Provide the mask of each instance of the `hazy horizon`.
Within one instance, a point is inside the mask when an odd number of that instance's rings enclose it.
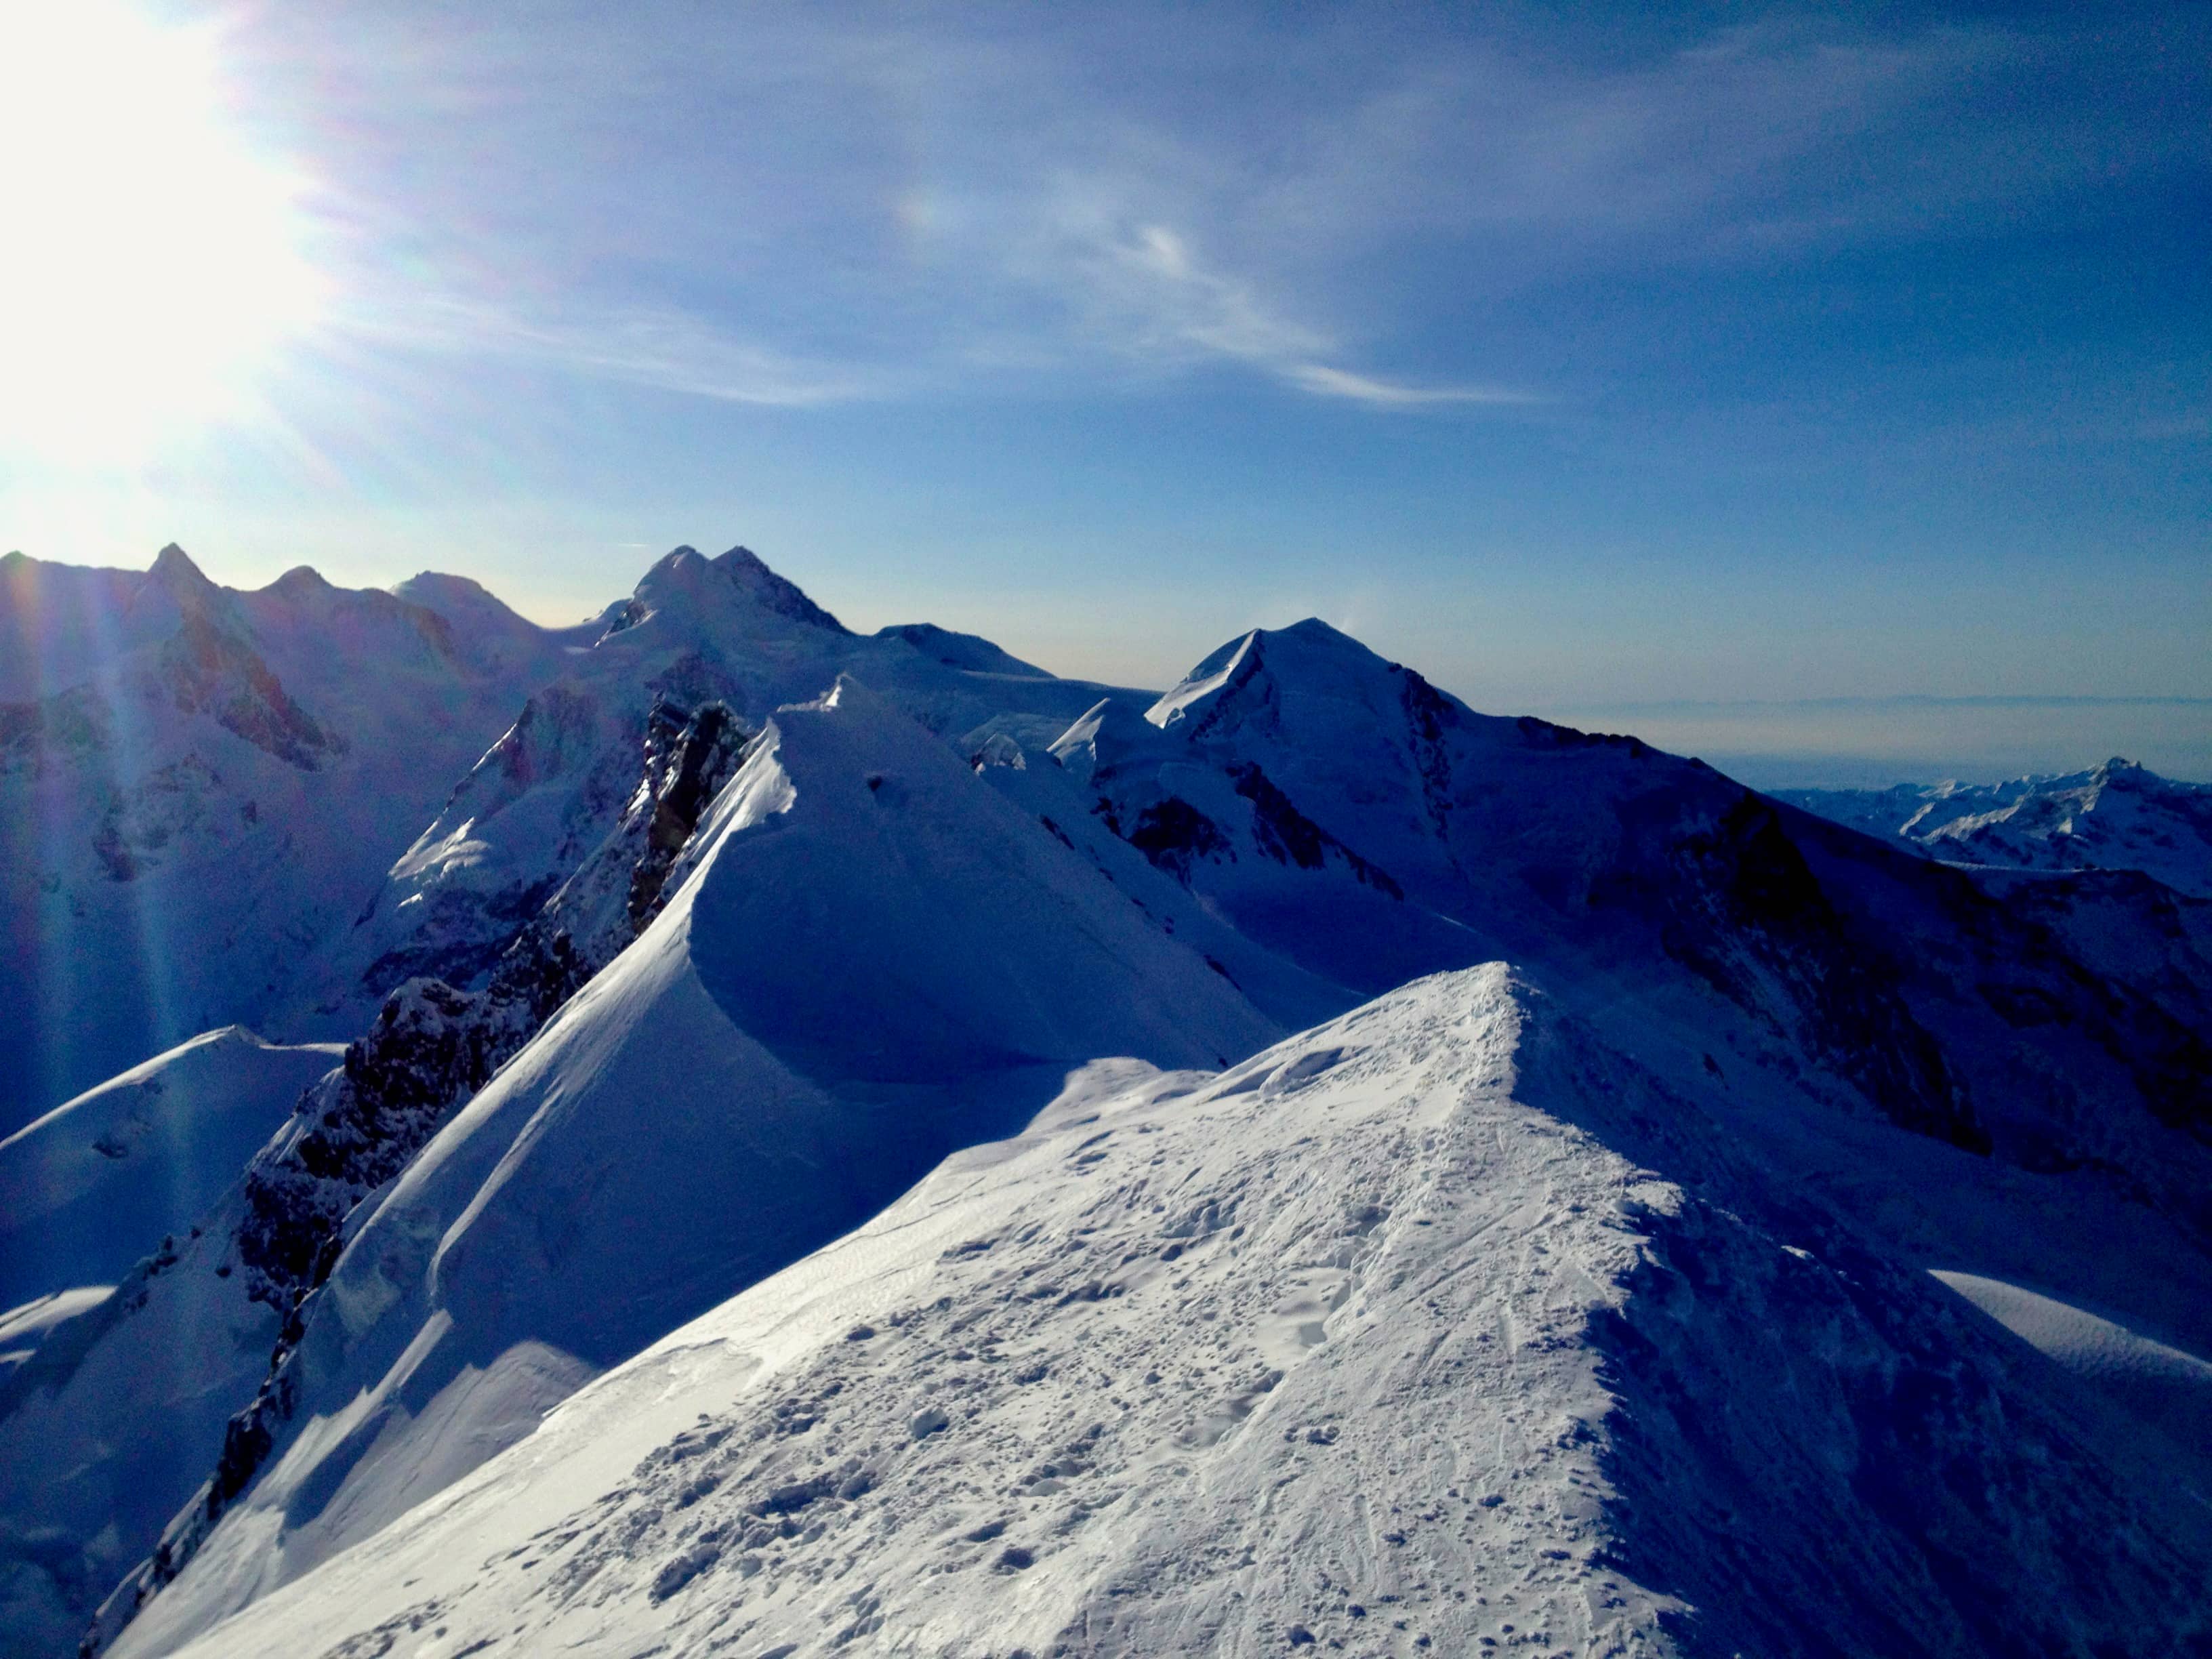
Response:
[[[1484,714],[1535,715],[1586,730],[1626,732],[1672,751],[1696,756],[1759,788],[1860,788],[1944,781],[1994,782],[2027,775],[2080,772],[2117,756],[2185,781],[2212,781],[2212,698],[1902,695],[1872,696],[1608,701],[1515,697],[1509,687],[1481,697],[1408,655],[1400,659]],[[1255,627],[1281,627],[1302,617],[1288,614],[1231,625],[1175,659],[1155,649],[1149,659],[1166,665],[1140,677],[1090,674],[1052,659],[1034,641],[991,635],[951,611],[879,616],[866,601],[833,603],[810,589],[810,594],[857,632],[918,621],[986,636],[1014,655],[1063,677],[1164,690],[1213,647]],[[530,617],[544,626],[566,626],[596,617],[629,592],[627,585],[574,615]],[[219,584],[245,586],[191,550],[186,554]],[[527,617],[512,595],[487,582],[488,591]],[[1391,655],[1378,641],[1345,627],[1372,648]],[[372,585],[390,589],[407,579],[404,576]]]

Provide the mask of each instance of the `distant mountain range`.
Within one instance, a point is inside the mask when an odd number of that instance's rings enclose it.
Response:
[[[2212,905],[2184,833],[2204,794],[2121,766],[1994,793],[1768,797],[1634,739],[1480,714],[1318,621],[1228,641],[1164,696],[1058,679],[981,640],[920,623],[858,636],[748,552],[673,551],[588,627],[544,631],[451,577],[349,595],[301,571],[256,594],[214,588],[173,548],[144,575],[8,562],[0,636],[23,641],[0,722],[14,1110],[46,1115],[0,1145],[0,1279],[23,1303],[0,1326],[0,1652],[253,1653],[1255,1653],[1300,1647],[1659,1654],[2173,1653],[2212,1633]]]
[[[1947,782],[1927,787],[1905,785],[1885,790],[1776,791],[1779,798],[1957,866],[2029,871],[2130,870],[2142,872],[2177,891],[2212,899],[2212,784],[2176,782],[2118,757],[2086,772],[2023,777],[1988,786]]]

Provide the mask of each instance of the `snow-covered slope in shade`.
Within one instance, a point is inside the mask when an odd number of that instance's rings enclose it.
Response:
[[[318,1026],[295,1006],[300,964],[317,944],[350,921],[444,795],[562,657],[563,636],[532,628],[477,590],[450,617],[440,608],[458,589],[416,604],[386,592],[338,590],[304,567],[253,592],[217,587],[173,545],[144,573],[78,570],[10,555],[0,579],[0,1001],[21,1014],[0,1024],[0,1131],[9,1130],[107,1076],[205,1030],[235,1022],[288,1039],[349,1035],[357,1020]]]
[[[0,1308],[73,1285],[113,1283],[138,1261],[196,1222],[234,1181],[246,1162],[283,1123],[302,1090],[339,1062],[340,1044],[276,1046],[234,1025],[204,1035],[108,1080],[0,1141]]]
[[[310,968],[317,1000],[367,1015],[396,982],[424,973],[466,986],[484,974],[522,925],[611,827],[635,784],[635,754],[657,702],[684,710],[719,700],[750,728],[781,703],[815,697],[847,671],[965,754],[1002,731],[1041,744],[1103,694],[1140,705],[1142,695],[1053,678],[980,640],[919,623],[856,636],[743,546],[711,558],[682,546],[656,562],[587,650],[572,653],[433,815],[426,814],[371,902]]]
[[[2212,1133],[2212,1027],[2188,981],[2153,972],[2143,919],[2115,911],[2110,957],[2142,960],[2145,972],[2115,986],[2069,951],[2064,937],[1960,873],[1759,795],[1697,762],[1534,720],[1483,716],[1320,622],[1247,635],[1215,652],[1139,719],[1111,704],[1091,711],[1053,746],[1104,824],[1248,938],[1323,979],[1370,993],[1419,973],[1502,957],[1650,1024],[1706,1030],[1717,1062],[1813,1069],[1822,1094],[1907,1127],[2032,1167],[2094,1164],[2161,1205],[2212,1226],[2203,1185]]]
[[[2212,1363],[2143,1335],[2115,1321],[2034,1291],[1984,1276],[1938,1269],[1935,1276],[2031,1346],[2113,1395],[2142,1418],[2165,1429],[2179,1444],[2212,1447]]]
[[[2039,871],[2136,870],[2187,895],[2212,899],[2212,785],[2176,781],[2116,757],[2083,773],[2029,776],[1984,787],[1949,781],[1928,787],[1904,785],[1887,790],[1807,790],[1777,792],[1782,799],[1870,834],[1888,837],[1948,863]]]
[[[1377,1655],[1489,1651],[1635,1655],[2172,1654],[2212,1639],[2202,1455],[2132,1432],[2073,1380],[1729,1150],[1696,1103],[1498,965],[1421,981],[1218,1076],[1094,1066],[1019,1139],[960,1153],[876,1220],[690,1324],[574,1396],[495,1462],[184,1649],[199,1659],[337,1652],[787,1655],[864,1648],[917,1654],[1261,1655],[1322,1647]],[[131,1659],[173,1650],[160,1601],[113,1649]]]
[[[1103,1054],[1211,1067],[1239,1058],[1280,1034],[1212,965],[1148,919],[1096,870],[884,701],[847,678],[818,702],[776,712],[668,878],[672,896],[658,920],[454,1118],[358,1224],[264,1402],[273,1443],[241,1499],[204,1495],[172,1530],[171,1559],[191,1565],[149,1603],[148,1631],[195,1631],[380,1528],[527,1428],[544,1403],[888,1203],[950,1150],[1016,1128],[1057,1091],[1070,1067]]]
[[[264,1378],[281,1323],[275,1311],[250,1299],[234,1240],[244,1211],[235,1186],[173,1241],[126,1272],[114,1291],[46,1331],[25,1358],[0,1376],[0,1652],[11,1659],[46,1659],[74,1652],[91,1607],[137,1560],[222,1451],[227,1421]]]

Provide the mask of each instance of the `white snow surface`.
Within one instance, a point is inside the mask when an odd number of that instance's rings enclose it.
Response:
[[[223,1194],[250,1157],[283,1125],[301,1091],[343,1059],[340,1044],[276,1045],[235,1026],[202,1035],[84,1093],[0,1141],[0,1306],[69,1286],[114,1282],[170,1235],[186,1231]]]
[[[71,1316],[51,1328],[27,1356],[0,1376],[0,1652],[31,1656],[72,1654],[97,1599],[143,1556],[186,1494],[208,1476],[222,1446],[226,1420],[248,1400],[265,1374],[280,1323],[271,1310],[248,1300],[232,1239],[243,1212],[235,1187],[173,1243],[131,1268],[111,1292],[82,1299]]]
[[[781,702],[815,696],[849,669],[964,754],[1000,732],[1040,746],[1103,694],[1139,704],[1150,695],[1052,678],[981,641],[919,624],[858,637],[742,547],[711,559],[683,547],[661,560],[596,624],[539,629],[468,580],[425,572],[389,592],[338,590],[304,566],[256,592],[219,588],[173,546],[146,573],[78,569],[9,555],[0,574],[0,1000],[30,1014],[0,1029],[0,1133],[192,1033],[236,1021],[289,1042],[356,1036],[392,989],[419,973],[469,985],[617,819],[635,782],[647,711],[658,696],[686,706],[722,698],[753,726]]]
[[[2206,1638],[2212,1539],[2182,1470],[2138,1457],[2039,1358],[1811,1211],[1767,1208],[1758,1182],[1719,1185],[1732,1162],[1695,1104],[1501,965],[1424,980],[1216,1076],[1117,1061],[1084,1068],[1018,1138],[959,1152],[869,1224],[672,1333],[566,1401],[521,1441],[425,1504],[183,1647],[198,1659],[392,1651],[447,1659],[470,1653],[1257,1655],[1310,1644],[1369,1653],[2170,1653]],[[177,1650],[164,1597],[114,1647],[129,1659]]]
[[[814,698],[848,672],[966,756],[998,734],[1042,744],[1109,688],[1053,678],[975,639],[918,624],[855,636],[741,546],[711,558],[685,546],[656,562],[588,649],[569,653],[433,816],[427,813],[352,926],[331,939],[311,970],[319,994],[367,1017],[392,981],[422,972],[466,985],[614,825],[635,786],[647,713],[658,697],[687,709],[719,699],[754,730],[781,704]],[[1133,705],[1142,694],[1109,692]]]
[[[291,939],[304,996],[343,1011],[403,970],[470,980],[530,916],[620,933],[639,740],[652,699],[726,701],[759,732],[668,873],[661,914],[346,1224],[346,1248],[271,1386],[293,1407],[256,1480],[122,1638],[118,1652],[544,1650],[810,1652],[848,1637],[919,1651],[1258,1652],[1304,1643],[1744,1653],[2166,1652],[2203,1638],[2212,1486],[2192,1370],[2212,1349],[2204,1107],[2188,1036],[2212,1028],[2212,907],[2138,876],[1967,878],[1795,811],[1636,741],[1477,714],[1318,622],[1231,641],[1157,702],[1048,678],[980,641],[917,625],[860,639],[740,548],[714,560],[683,548],[578,637],[349,928]],[[67,1651],[86,1606],[179,1512],[270,1363],[276,1316],[243,1302],[234,1192],[103,1299],[18,1310],[27,1345],[0,1395],[0,1652]],[[466,583],[407,583],[498,674],[532,661],[544,637]],[[2049,1302],[1967,1308],[1928,1272]]]
[[[2136,870],[2187,896],[2212,900],[2212,785],[2170,780],[2117,756],[2095,768],[2073,774],[2032,775],[1986,786],[1949,781],[1931,787],[1900,786],[1887,790],[1797,790],[1776,793],[1796,805],[1957,865],[2037,871]]]
[[[1982,1275],[1936,1269],[1934,1276],[2033,1346],[2075,1373],[2089,1380],[2185,1445],[2212,1446],[2212,1363],[2130,1328],[2125,1324],[2035,1291]]]
[[[10,1130],[106,1078],[204,1030],[237,1022],[289,1041],[349,1036],[358,1021],[316,1018],[301,972],[313,947],[351,920],[450,787],[563,658],[563,636],[528,624],[471,584],[447,583],[428,597],[471,600],[458,619],[389,593],[337,589],[303,566],[256,592],[219,588],[173,546],[145,573],[83,571],[10,556],[0,573],[0,1000],[22,1015],[0,1026],[0,1131]]]
[[[267,1473],[132,1627],[134,1644],[198,1629],[379,1528],[535,1421],[512,1404],[515,1387],[538,1406],[878,1209],[951,1150],[1017,1127],[1091,1055],[1130,1054],[1153,1064],[1218,1066],[1264,1045],[1281,1032],[1200,957],[1150,921],[1091,866],[889,704],[847,678],[821,700],[775,713],[669,878],[677,891],[659,917],[441,1132],[350,1237],[297,1357],[295,1429]]]

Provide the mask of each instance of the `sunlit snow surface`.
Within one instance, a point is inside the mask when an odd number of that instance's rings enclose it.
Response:
[[[1888,1270],[1838,1230],[1770,1231],[1784,1211],[1723,1209],[1616,1149],[1642,1139],[1707,1176],[1719,1173],[1663,1085],[1499,966],[1421,981],[1217,1077],[1125,1063],[1088,1067],[1021,1138],[960,1153],[869,1224],[665,1338],[562,1405],[529,1437],[398,1524],[207,1634],[197,1656],[362,1651],[811,1654],[854,1642],[915,1653],[1260,1654],[1316,1642],[1371,1653],[1468,1652],[1482,1642],[1566,1653],[2076,1651],[2202,1627],[2205,1534],[2185,1517],[2156,1541],[2128,1523],[2107,1466],[1934,1283]],[[2008,1553],[1960,1580],[1942,1549],[1996,1502]],[[162,1652],[167,1625],[158,1600],[114,1651]],[[1952,1473],[1921,1485],[1931,1453]]]
[[[2084,773],[2024,777],[1984,787],[1952,781],[1928,787],[1901,786],[1886,790],[1802,790],[1778,792],[1782,798],[1875,835],[1890,837],[1938,859],[1967,866],[2029,871],[2133,870],[2197,899],[2212,899],[2212,785],[2175,781],[2118,757]]]
[[[174,637],[234,668],[231,720],[334,777],[337,714],[288,704],[161,593],[283,639],[288,684],[344,687],[303,665],[362,617],[451,630],[485,685],[532,685],[462,781],[380,847],[346,847],[368,890],[263,939],[243,899],[309,884],[358,773],[283,831],[300,864],[239,862],[222,816],[139,820],[131,881],[100,873],[100,748],[71,749],[66,696],[9,728],[84,854],[55,902],[228,907],[252,951],[280,951],[295,998],[363,1026],[382,983],[425,970],[475,985],[522,922],[574,930],[598,975],[487,1083],[475,1072],[360,1188],[332,1269],[292,1329],[246,1295],[236,1188],[143,1259],[34,1285],[119,1284],[10,1316],[0,1419],[0,1652],[69,1651],[98,1601],[125,1655],[200,1651],[816,1651],[840,1642],[961,1653],[1428,1650],[2166,1653],[2204,1634],[2212,1485],[2191,1379],[2212,1346],[2201,1044],[2212,1023],[2212,907],[2132,871],[1960,872],[1771,802],[1642,742],[1478,714],[1317,621],[1231,641],[1160,700],[1050,679],[981,641],[919,625],[855,636],[741,548],[711,560],[678,549],[590,628],[556,640],[452,578],[349,597],[296,573],[262,595],[221,595],[179,560],[133,577],[157,664]],[[637,911],[641,741],[655,697],[727,704],[726,782]],[[229,1418],[258,1395],[270,1437],[207,1503]],[[173,735],[204,760],[240,735],[202,704]],[[143,707],[202,696],[192,656]]]

